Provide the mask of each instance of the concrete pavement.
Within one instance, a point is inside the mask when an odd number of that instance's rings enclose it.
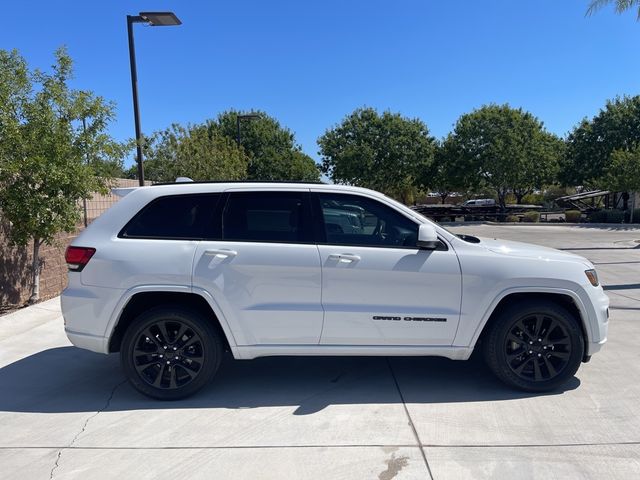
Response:
[[[124,381],[117,356],[105,356],[72,348],[64,335],[57,298],[0,318],[0,477],[12,479],[85,478],[159,478],[274,479],[291,478],[354,479],[577,478],[636,478],[640,477],[640,242],[640,230],[571,227],[475,225],[451,228],[457,232],[522,240],[574,251],[594,261],[612,302],[609,343],[560,391],[539,396],[511,390],[495,380],[477,357],[465,363],[436,358],[267,358],[241,362],[226,358],[214,383],[193,398],[173,403],[155,402],[139,395]]]

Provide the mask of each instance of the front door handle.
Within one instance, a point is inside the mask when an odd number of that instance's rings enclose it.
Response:
[[[331,254],[329,255],[329,259],[333,259],[344,263],[350,263],[359,261],[362,258],[358,255],[345,253],[346,254]]]
[[[238,252],[234,250],[224,249],[210,249],[204,251],[204,255],[208,256],[227,257],[233,257],[237,256]]]

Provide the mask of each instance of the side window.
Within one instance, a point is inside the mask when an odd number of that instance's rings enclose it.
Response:
[[[213,225],[213,216],[220,194],[200,194],[198,195],[182,195],[159,197],[145,207],[124,227],[119,236],[125,238],[178,239],[200,239],[211,234]]]
[[[300,243],[307,243],[312,241],[310,225],[310,211],[307,192],[238,192],[230,194],[222,217],[222,236],[224,240],[260,242]]]
[[[329,194],[319,193],[319,199],[324,221],[324,225],[327,243],[332,244],[363,246],[406,247],[415,247],[417,241],[418,225],[391,208],[377,201],[368,198],[355,195],[339,194]]]

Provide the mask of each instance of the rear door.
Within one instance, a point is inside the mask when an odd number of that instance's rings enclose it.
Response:
[[[455,336],[460,314],[461,290],[461,273],[456,253],[443,242],[439,250],[424,250],[416,247],[418,225],[415,221],[376,199],[359,195],[319,192],[314,194],[316,217],[322,218],[319,249],[322,265],[322,305],[325,311],[325,321],[321,340],[321,344],[386,345],[451,345]]]
[[[200,242],[195,254],[193,273],[193,285],[208,291],[221,306],[232,329],[237,343],[244,345],[318,344],[321,332],[323,319],[321,303],[321,271],[318,250],[313,240],[312,221],[308,189],[246,191],[241,189],[227,191],[217,232],[212,238]]]

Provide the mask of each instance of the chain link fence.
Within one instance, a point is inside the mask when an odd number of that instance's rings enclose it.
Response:
[[[120,188],[139,187],[139,182],[135,179],[114,179],[108,194],[95,194],[93,197],[82,202],[82,218],[83,224],[79,227],[82,228],[88,226],[89,224],[117,202],[121,198],[111,192],[111,188]],[[145,182],[145,185],[151,185],[151,182]]]

